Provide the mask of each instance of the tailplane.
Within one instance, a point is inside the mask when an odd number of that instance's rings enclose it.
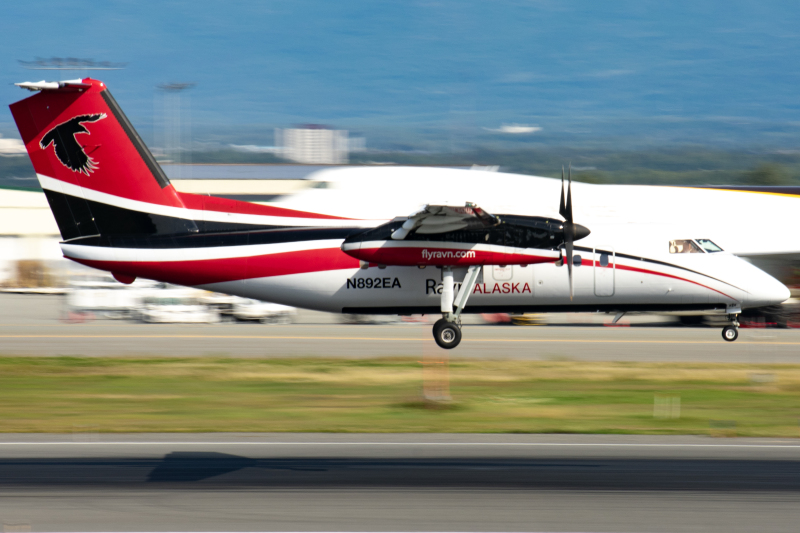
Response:
[[[64,240],[100,235],[152,235],[162,233],[192,233],[198,231],[195,222],[189,218],[182,200],[103,82],[88,78],[63,82],[22,83],[18,85],[38,93],[9,106],[26,147],[41,186],[44,190]]]

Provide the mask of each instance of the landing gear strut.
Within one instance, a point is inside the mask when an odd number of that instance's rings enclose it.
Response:
[[[737,319],[739,314],[729,314],[728,317],[731,322],[731,325],[724,327],[722,331],[722,336],[725,341],[731,342],[735,341],[738,337],[738,329],[739,323]]]
[[[435,341],[441,348],[448,349],[454,348],[461,342],[461,324],[460,317],[469,296],[473,291],[480,272],[480,266],[474,265],[469,267],[466,277],[459,291],[458,297],[454,298],[454,287],[453,272],[451,267],[442,267],[443,284],[440,307],[443,317],[433,325],[433,334]]]

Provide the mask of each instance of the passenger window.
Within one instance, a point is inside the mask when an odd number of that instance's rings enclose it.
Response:
[[[703,253],[703,250],[695,243],[691,240],[685,239],[687,240],[674,240],[670,241],[669,250],[671,254],[682,253]]]
[[[700,245],[706,252],[711,253],[724,251],[720,247],[710,240],[708,239],[696,239],[696,242],[700,244]]]
[[[606,253],[601,253],[599,262],[601,267],[608,267],[609,263],[609,255]]]
[[[582,265],[582,259],[580,255],[574,255],[573,258],[573,265],[577,267]]]

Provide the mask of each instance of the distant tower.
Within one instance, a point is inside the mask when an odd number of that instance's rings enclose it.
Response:
[[[275,130],[275,143],[282,157],[291,161],[306,164],[347,164],[349,150],[348,145],[348,130],[334,130],[322,125],[308,124],[296,128]]]

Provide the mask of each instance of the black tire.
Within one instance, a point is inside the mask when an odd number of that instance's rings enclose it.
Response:
[[[451,349],[456,347],[460,342],[462,337],[460,328],[457,324],[449,322],[443,319],[439,319],[433,326],[433,333],[434,339],[438,346],[445,349]]]
[[[722,331],[722,336],[725,341],[731,342],[735,341],[738,337],[738,328],[731,326],[726,326]]]

